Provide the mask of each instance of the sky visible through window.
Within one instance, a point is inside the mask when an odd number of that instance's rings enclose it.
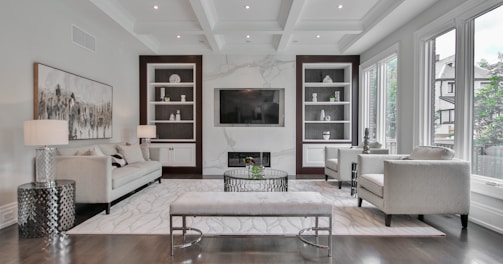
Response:
[[[475,59],[475,63],[477,64],[483,59],[487,60],[491,65],[498,61],[498,52],[503,52],[503,42],[496,40],[503,32],[502,20],[503,14],[503,7],[500,7],[482,15],[475,20],[475,38],[476,42]],[[440,59],[443,59],[454,54],[455,44],[455,30],[452,30],[436,38],[436,54],[440,55]]]

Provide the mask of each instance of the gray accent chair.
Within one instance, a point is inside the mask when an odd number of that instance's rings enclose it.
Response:
[[[357,188],[358,198],[358,206],[361,207],[363,199],[372,204],[385,213],[385,225],[390,227],[392,214],[417,214],[419,219],[423,220],[425,214],[460,214],[463,228],[467,227],[468,217],[470,206],[470,162],[454,159],[454,151],[446,148],[423,146],[415,148],[410,155],[358,155],[358,184]]]
[[[356,163],[359,154],[362,154],[363,148],[352,147],[352,148],[345,147],[341,147],[327,146],[325,149],[325,169],[324,167],[325,180],[327,181],[329,177],[333,178],[338,180],[339,188],[340,190],[342,186],[342,182],[347,181],[351,181],[352,163]],[[386,149],[371,148],[370,150],[372,154],[388,154],[390,150]]]

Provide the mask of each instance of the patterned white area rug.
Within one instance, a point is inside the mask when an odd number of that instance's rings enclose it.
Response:
[[[68,231],[67,234],[169,234],[169,204],[183,192],[212,191],[223,191],[223,180],[163,179],[161,184],[154,183],[144,189],[113,206],[109,215],[102,212]],[[338,190],[336,182],[326,182],[322,180],[289,180],[289,192],[308,191],[320,192],[327,199],[333,202],[333,235],[398,236],[445,236],[445,234],[418,220],[415,216],[399,215],[393,216],[391,227],[384,227],[384,213],[364,201],[362,209],[357,207],[357,199],[350,196],[350,192],[348,187]],[[188,226],[198,228],[206,235],[297,235],[300,229],[314,226],[314,219],[301,217],[192,217],[187,219]],[[326,226],[326,220],[320,218],[320,226]],[[178,217],[175,224],[179,227],[181,221]]]

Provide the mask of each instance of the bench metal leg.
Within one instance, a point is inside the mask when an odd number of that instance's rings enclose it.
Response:
[[[185,248],[193,245],[197,243],[202,240],[202,235],[203,237],[202,231],[198,229],[189,227],[186,226],[186,216],[181,216],[182,218],[182,227],[173,227],[173,215],[170,215],[170,228],[171,250],[171,256],[175,255],[174,254],[174,248]],[[174,232],[175,230],[182,231],[184,243],[180,244],[175,244],[174,241]],[[197,238],[188,242],[185,242],[185,238],[187,231],[193,231],[198,233],[199,235]]]
[[[332,216],[328,216],[329,222],[329,223],[328,227],[319,227],[318,224],[318,216],[316,216],[315,219],[315,227],[307,228],[300,230],[298,236],[300,240],[309,245],[321,248],[327,249],[328,253],[328,256],[331,257],[332,255]],[[323,230],[328,232],[328,245],[323,245],[318,243],[318,231],[321,231],[319,230]],[[316,241],[316,243],[309,241],[303,237],[303,233],[307,231],[315,231]]]

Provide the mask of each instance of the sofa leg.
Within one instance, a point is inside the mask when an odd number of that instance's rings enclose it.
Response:
[[[358,198],[358,207],[361,207],[362,205],[362,198]]]
[[[468,220],[468,214],[464,214],[460,215],[460,217],[462,225],[463,228],[467,228]]]
[[[328,175],[325,175],[325,181],[328,181]]]
[[[418,218],[420,221],[424,221],[424,215],[420,214],[419,216],[418,214]]]
[[[338,184],[339,189],[343,188],[342,187],[342,181],[339,181]]]
[[[391,221],[392,215],[390,214],[386,214],[385,217],[385,226],[389,227],[391,223]]]
[[[158,183],[161,184],[161,178],[163,177],[159,177],[158,179]]]
[[[111,203],[107,203],[106,206],[106,214],[109,215],[110,213],[111,207]]]

